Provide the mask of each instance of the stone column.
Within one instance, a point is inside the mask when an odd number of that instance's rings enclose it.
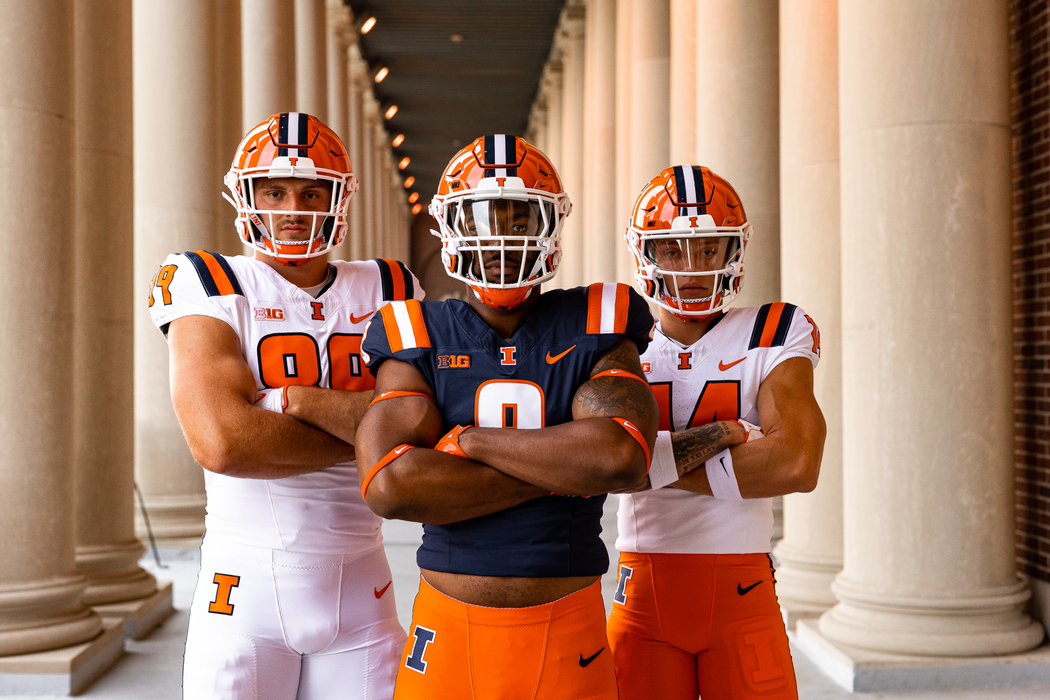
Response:
[[[775,2],[739,2],[735,0],[696,0],[696,153],[701,165],[707,166],[731,182],[741,197],[754,231],[745,259],[745,281],[736,306],[755,306],[780,299],[779,192],[780,183],[779,166],[778,8]]]
[[[294,0],[295,8],[295,77],[297,110],[315,116],[323,122],[328,124],[328,99],[327,95],[328,79],[327,73],[328,55],[326,44],[327,33],[326,10],[326,0]]]
[[[326,25],[327,31],[327,123],[340,137],[346,146],[348,139],[348,91],[349,87],[348,66],[348,50],[350,26],[350,12],[340,0],[328,0]],[[350,153],[352,164],[354,154]]]
[[[228,0],[215,3],[216,46],[219,58],[216,62],[218,138],[215,159],[216,165],[212,198],[216,204],[216,252],[231,255],[250,253],[250,249],[241,243],[235,228],[236,211],[221,195],[225,190],[223,179],[230,167],[237,147],[245,134],[243,126],[240,0]]]
[[[582,4],[571,4],[563,10],[559,38],[562,49],[562,146],[560,173],[563,186],[573,202],[573,211],[564,224],[561,235],[564,254],[560,264],[559,283],[567,289],[586,283],[583,272],[585,255],[583,236],[586,206],[584,192],[584,91],[584,25],[585,9]]]
[[[360,55],[359,48],[355,41],[349,48],[348,59],[349,63],[348,110],[348,139],[346,144],[354,171],[359,181],[359,190],[350,200],[348,214],[348,240],[345,244],[347,259],[352,260],[364,259],[365,242],[365,206],[364,201],[367,196],[364,165],[368,161],[363,139],[365,120],[363,110],[362,92],[366,75],[366,67]]]
[[[362,259],[370,259],[376,257],[375,241],[376,219],[376,190],[378,186],[376,154],[374,135],[375,123],[378,117],[378,108],[370,89],[364,87],[361,92],[363,105],[362,124],[362,138],[361,187],[357,196],[361,197],[363,221],[362,234],[363,247]]]
[[[644,185],[669,165],[670,37],[670,0],[634,0],[630,10],[630,79],[629,154],[628,187],[631,198],[623,223],[627,223],[634,200]],[[630,267],[622,272],[633,283],[634,263],[625,243],[620,243]]]
[[[1044,629],[1021,611],[1030,593],[1017,575],[1014,552],[1010,198],[1009,29],[1006,2],[875,0],[839,5],[843,319],[844,567],[831,588],[841,602],[820,618],[819,630],[828,640],[865,649],[929,656],[985,656],[1020,652],[1041,643]]]
[[[89,606],[143,598],[156,591],[156,580],[136,563],[145,549],[135,536],[133,371],[133,283],[132,74],[132,0],[99,0],[89,7],[75,4],[75,148],[73,272],[75,310],[73,328],[73,452],[77,539],[76,562],[89,584],[81,600]]]
[[[696,79],[697,43],[697,0],[670,0],[670,33],[671,65],[673,69],[673,88],[669,94],[670,120],[669,165],[688,164],[707,164],[697,163],[696,130],[697,93],[699,87]]]
[[[527,141],[546,154],[547,150],[547,112],[546,95],[541,82],[536,99],[531,108],[528,126],[525,137]]]
[[[546,148],[544,152],[562,175],[563,167],[563,130],[564,126],[563,75],[559,51],[559,57],[550,59],[545,67],[543,79],[545,84],[547,99],[547,119]]]
[[[814,391],[828,427],[818,485],[813,493],[784,496],[784,538],[776,545],[777,593],[791,628],[798,617],[817,615],[837,602],[829,586],[842,565],[842,405],[839,167],[837,2],[829,0],[789,0],[780,3],[780,160],[783,172],[781,179],[781,267],[783,298],[803,308],[819,325],[822,344],[821,362],[814,375]],[[816,215],[815,198],[824,203]]]
[[[615,139],[616,221],[625,224],[630,218],[630,213],[642,184],[632,185],[631,164],[632,142],[631,125],[632,99],[631,90],[631,76],[633,20],[633,7],[635,0],[616,0],[615,28],[616,46],[615,69]],[[635,285],[634,273],[635,265],[633,258],[625,243],[621,242],[615,246],[616,256],[616,268],[615,281]]]
[[[241,0],[242,56],[243,78],[243,114],[242,129],[244,133],[274,113],[285,111],[295,111],[297,102],[295,32],[296,0]]]
[[[0,30],[0,63],[6,75],[0,83],[0,112],[4,125],[0,151],[0,207],[19,230],[10,237],[12,248],[26,253],[0,257],[0,351],[5,359],[0,369],[0,378],[11,399],[4,402],[0,419],[0,566],[0,657],[68,646],[94,638],[103,630],[100,618],[79,601],[88,584],[74,565],[75,513],[72,422],[74,414],[73,365],[74,358],[73,247],[73,83],[74,9],[70,0],[42,0],[31,3],[6,3]]]
[[[618,248],[626,246],[622,238],[625,222],[616,215],[616,0],[588,0],[586,8],[585,47],[584,143],[583,212],[584,264],[583,275],[585,283],[616,280],[616,257]]]
[[[214,6],[209,0],[134,0],[133,55],[135,214],[134,289],[144,291],[168,253],[215,248],[216,190],[220,187],[212,168],[199,165],[216,163],[217,133]],[[146,502],[154,534],[162,538],[194,540],[202,536],[205,501],[203,471],[193,460],[172,407],[169,386],[168,355],[165,341],[150,319],[144,295],[135,298],[135,387],[136,477]]]

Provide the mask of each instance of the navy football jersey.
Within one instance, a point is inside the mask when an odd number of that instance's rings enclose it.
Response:
[[[601,284],[543,293],[524,324],[505,341],[464,302],[455,299],[442,302],[396,301],[384,307],[367,329],[361,355],[374,376],[385,359],[394,358],[417,367],[434,389],[446,432],[456,425],[534,429],[572,421],[572,400],[578,388],[585,383],[598,359],[624,337],[630,337],[643,353],[652,337],[654,321],[645,300],[624,284]],[[599,535],[604,495],[590,498],[551,496],[538,498],[497,513],[452,524],[424,526],[423,543],[416,556],[420,568],[455,573],[492,576],[550,577],[600,575],[608,569],[608,555]]]

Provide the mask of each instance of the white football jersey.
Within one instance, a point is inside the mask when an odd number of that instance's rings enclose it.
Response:
[[[332,262],[336,277],[315,297],[287,281],[266,263],[243,256],[226,256],[200,251],[169,255],[152,281],[149,303],[152,320],[167,335],[168,324],[182,316],[203,315],[226,321],[239,336],[243,356],[255,378],[257,389],[299,384],[358,391],[374,388],[375,383],[360,357],[360,345],[367,321],[389,300],[424,297],[416,279],[401,263],[391,260]],[[370,511],[360,495],[356,461],[305,474],[270,480],[228,477],[205,470],[207,501],[206,529],[209,536],[226,542],[301,553],[344,553],[370,549],[381,541],[381,519]]]
[[[811,318],[792,304],[778,303],[757,307],[731,309],[692,346],[684,346],[666,336],[658,325],[654,340],[640,360],[661,409],[661,430],[679,431],[719,420],[742,419],[760,426],[756,402],[761,383],[778,364],[793,357],[807,357],[815,367],[819,359],[819,331]],[[667,487],[619,497],[617,549],[624,552],[661,553],[769,553],[773,527],[772,500],[766,499],[724,500]]]

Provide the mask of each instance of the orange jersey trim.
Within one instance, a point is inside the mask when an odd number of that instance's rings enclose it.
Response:
[[[786,305],[782,302],[778,302],[771,305],[764,325],[762,331],[759,343],[759,347],[772,347],[773,340],[782,315]]]
[[[381,263],[384,263],[390,276],[391,288],[390,300],[406,300],[406,295],[407,281],[401,266],[396,260],[390,259],[380,259]]]

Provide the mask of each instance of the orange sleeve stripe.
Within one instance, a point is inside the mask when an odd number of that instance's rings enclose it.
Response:
[[[619,417],[613,417],[612,419],[626,429],[631,436],[641,445],[645,456],[646,466],[646,474],[649,470],[651,465],[651,457],[648,445],[640,430],[627,420]]]
[[[587,334],[596,334],[600,333],[601,327],[602,296],[602,283],[596,283],[588,286],[588,307],[586,329]]]
[[[420,301],[413,299],[405,301],[417,347],[431,347],[430,341],[423,316]]]
[[[610,369],[596,374],[592,379],[604,376],[632,378],[640,381],[648,387],[648,383],[644,378],[625,370],[615,369]]]
[[[614,333],[625,333],[627,327],[629,298],[627,285],[616,283],[615,311],[615,320]]]
[[[394,313],[392,305],[388,304],[380,308],[380,314],[382,318],[389,346],[392,353],[398,352],[404,349],[401,338],[401,334]]]
[[[389,399],[412,396],[419,396],[424,397],[432,401],[435,401],[433,397],[425,393],[420,392],[393,390],[383,392],[377,396],[375,396],[368,406],[369,408],[376,403],[382,401]]]
[[[205,263],[220,294],[223,295],[234,294],[235,290],[229,278],[226,273],[212,254],[203,250],[195,251]]]
[[[771,304],[762,333],[759,345],[761,347],[771,347],[780,319],[785,307],[785,303],[781,302]]]
[[[376,475],[381,470],[390,464],[394,460],[416,446],[408,444],[400,444],[389,452],[376,463],[361,482],[361,494],[364,499],[368,487],[371,481]]]
[[[392,296],[393,300],[402,300],[406,299],[406,281],[401,266],[396,260],[390,259],[382,259],[386,264],[388,268],[393,288],[393,292]]]

